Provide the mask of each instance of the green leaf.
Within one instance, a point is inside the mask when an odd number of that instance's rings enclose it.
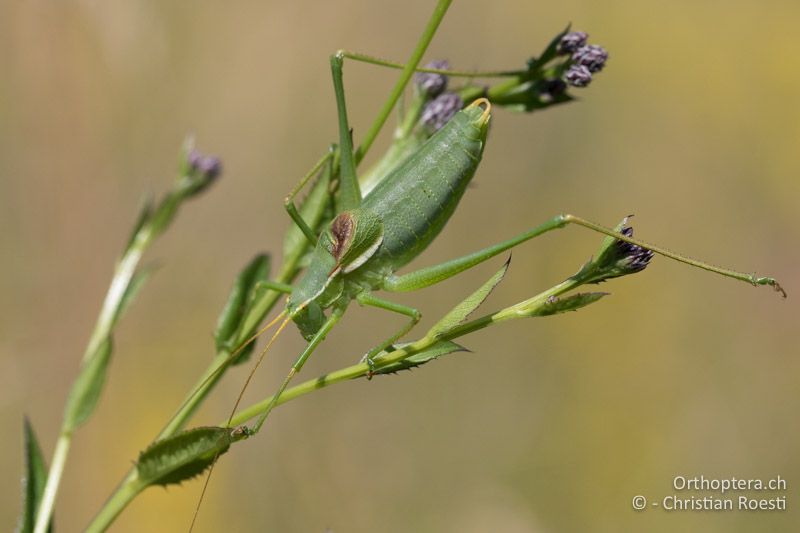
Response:
[[[30,421],[26,416],[24,422],[24,457],[25,473],[22,479],[22,494],[23,498],[20,518],[16,529],[17,533],[29,533],[33,531],[37,512],[40,505],[47,479],[47,471],[46,464]],[[52,532],[52,519],[47,530]]]
[[[580,293],[561,298],[553,297],[529,316],[548,316],[562,313],[570,311],[575,311],[599,300],[610,293],[598,292],[592,292],[590,293]]]
[[[253,299],[264,291],[257,285],[268,278],[270,269],[270,256],[266,254],[259,254],[252,259],[237,277],[223,309],[218,318],[214,336],[217,350],[232,349],[237,336],[236,334],[246,313],[247,308],[252,304]]]
[[[217,427],[198,427],[182,432],[153,444],[140,454],[136,467],[139,479],[146,486],[176,484],[199,475],[214,463],[216,459],[227,451],[234,439],[231,428]]]
[[[456,306],[431,328],[427,334],[428,338],[436,338],[440,337],[463,322],[470,314],[482,304],[496,286],[503,278],[510,264],[510,256],[501,269],[497,272],[483,285],[476,291]]]
[[[81,367],[79,375],[74,382],[66,403],[64,419],[64,429],[70,432],[86,421],[93,411],[99,398],[106,376],[108,364],[113,346],[112,340],[110,336],[101,343],[93,354],[87,358]]]
[[[469,351],[460,345],[451,341],[439,341],[427,349],[413,355],[405,359],[377,369],[374,372],[375,375],[391,374],[404,370],[409,370],[451,353]]]

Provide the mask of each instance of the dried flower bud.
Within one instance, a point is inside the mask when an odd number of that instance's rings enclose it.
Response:
[[[580,65],[572,65],[567,71],[564,76],[565,81],[570,85],[577,87],[586,87],[592,82],[592,73],[586,66]]]
[[[646,267],[655,254],[650,250],[642,247],[625,241],[617,240],[613,243],[616,248],[616,252],[621,258],[618,262],[619,267],[624,269],[626,274],[638,272],[646,268]],[[628,226],[622,228],[620,232],[627,237],[633,237],[633,228]]]
[[[443,74],[420,72],[415,75],[415,82],[420,92],[432,98],[436,97],[445,91],[448,83],[448,77]],[[425,68],[443,70],[449,70],[449,62],[446,60],[436,60],[425,65]]]
[[[602,70],[608,58],[608,53],[603,47],[596,45],[587,45],[581,47],[573,53],[572,60],[578,65],[582,65],[588,68],[589,71],[593,73]]]
[[[580,31],[574,31],[566,34],[562,37],[559,43],[558,52],[559,54],[564,55],[571,54],[586,44],[588,37],[587,33]]]
[[[605,238],[594,259],[589,261],[576,276],[582,279],[584,283],[599,283],[608,279],[632,274],[644,270],[654,255],[652,251],[637,245],[610,236]],[[626,217],[614,230],[629,238],[633,237],[633,228],[626,225],[630,217]]]
[[[443,127],[463,106],[463,102],[459,95],[447,92],[440,95],[426,105],[421,114],[421,122],[433,132],[437,131]]]

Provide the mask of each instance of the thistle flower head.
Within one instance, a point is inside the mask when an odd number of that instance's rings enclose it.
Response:
[[[419,72],[414,77],[416,85],[421,93],[434,99],[446,90],[448,82],[448,77],[443,74]],[[425,68],[441,70],[449,70],[449,62],[446,60],[435,60],[425,65]]]
[[[603,47],[596,45],[586,45],[577,49],[572,55],[572,59],[575,64],[584,66],[592,73],[601,71],[608,59],[608,53]]]
[[[435,132],[442,128],[463,106],[463,102],[459,94],[446,92],[438,96],[426,105],[422,112],[420,120],[429,130]]]
[[[570,54],[574,52],[579,48],[583,46],[587,43],[588,35],[587,33],[580,31],[574,31],[565,34],[561,39],[558,46],[558,53],[562,55]]]

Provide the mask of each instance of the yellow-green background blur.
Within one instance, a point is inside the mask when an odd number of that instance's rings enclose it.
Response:
[[[797,531],[800,478],[798,302],[800,135],[800,4],[793,2],[534,1],[455,2],[427,57],[448,57],[456,68],[517,68],[570,21],[610,50],[610,62],[579,102],[528,116],[497,110],[482,167],[451,223],[416,265],[429,265],[510,236],[563,211],[612,225],[631,212],[639,237],[713,262],[780,278],[790,299],[658,258],[644,273],[602,285],[614,295],[578,313],[506,324],[462,339],[475,353],[455,355],[408,374],[338,385],[281,407],[260,436],[234,448],[215,470],[196,531],[382,532],[679,531]],[[75,437],[55,514],[59,531],[76,531],[86,525],[141,449],[160,428],[213,355],[210,331],[236,272],[259,250],[279,252],[287,221],[282,197],[337,134],[327,56],[341,47],[401,60],[412,50],[434,1],[58,2],[5,0],[0,7],[0,421],[4,443],[0,463],[0,530],[10,530],[18,514],[23,413],[31,417],[49,461],[67,392],[122,245],[144,193],[165,191],[174,175],[179,147],[186,132],[195,132],[199,148],[224,157],[225,174],[209,193],[187,205],[169,232],[147,255],[161,267],[117,330],[114,359],[99,410]],[[633,512],[630,498],[640,493],[655,501],[671,493],[674,475],[716,477],[784,477],[789,486],[786,512]],[[572,274],[597,247],[601,236],[572,227],[536,240],[516,250],[508,276],[486,304],[487,310],[518,301]],[[302,372],[305,378],[352,363],[402,322],[399,316],[354,308]],[[149,489],[122,514],[112,531],[186,531],[201,487],[197,481],[178,487]],[[345,78],[356,137],[363,133],[396,77],[396,72],[350,63]],[[451,281],[399,299],[423,310],[423,328],[497,269],[501,258]],[[284,335],[248,392],[247,402],[266,397],[303,343],[293,330]],[[246,375],[243,367],[229,375],[194,422],[213,424],[226,416]]]

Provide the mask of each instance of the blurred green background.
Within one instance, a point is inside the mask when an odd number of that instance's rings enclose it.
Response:
[[[336,386],[276,410],[265,433],[235,448],[216,468],[196,531],[496,531],[797,531],[800,472],[798,309],[800,115],[799,3],[784,2],[529,2],[455,2],[427,57],[448,58],[455,68],[517,68],[570,21],[610,50],[610,64],[578,102],[529,116],[497,110],[482,168],[448,228],[416,263],[423,267],[505,238],[563,211],[611,225],[632,212],[638,236],[696,257],[781,279],[790,299],[657,258],[645,273],[604,284],[614,295],[576,314],[506,324],[462,339],[475,353],[452,356],[412,373]],[[115,357],[99,411],[76,436],[55,513],[59,531],[75,531],[86,525],[141,449],[157,432],[212,356],[211,329],[236,272],[258,250],[278,252],[288,219],[281,208],[283,196],[337,134],[327,56],[342,47],[401,60],[412,50],[434,1],[236,2],[4,2],[0,9],[0,415],[5,444],[0,463],[0,528],[10,530],[19,508],[23,413],[31,417],[49,460],[67,392],[122,245],[144,193],[168,188],[184,134],[194,131],[200,149],[223,156],[226,174],[208,194],[186,206],[175,225],[147,256],[162,266],[118,329]],[[656,501],[670,493],[673,476],[785,478],[788,512],[633,512],[630,499],[638,493]],[[486,304],[487,310],[521,300],[573,273],[600,243],[600,236],[573,227],[535,240],[517,250],[508,276]],[[351,363],[401,323],[395,315],[355,307],[304,370],[304,378]],[[167,490],[149,489],[122,514],[113,531],[186,531],[202,484],[193,482]],[[349,63],[345,80],[356,138],[363,132],[395,79],[393,72]],[[499,260],[434,288],[400,298],[424,311],[423,328],[496,270]],[[284,335],[248,392],[247,401],[259,400],[272,389],[303,343],[294,331]],[[247,371],[241,367],[228,377],[195,422],[216,423],[228,413]]]

